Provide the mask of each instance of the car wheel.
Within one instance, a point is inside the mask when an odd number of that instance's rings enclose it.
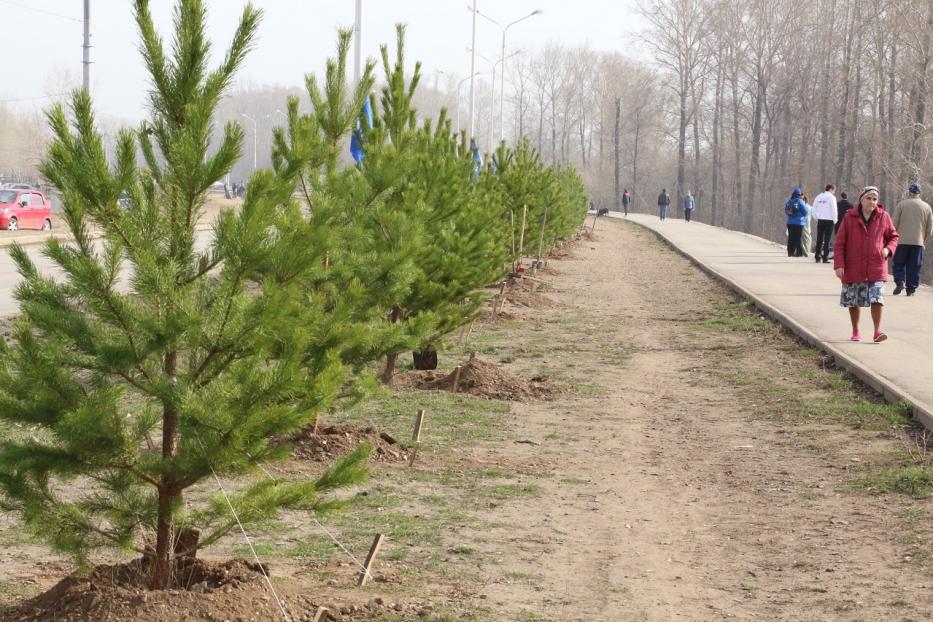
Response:
[[[44,231],[51,231],[52,227],[52,225],[50,219],[45,219],[43,222],[41,230]]]
[[[16,218],[14,217],[10,217],[8,221],[7,230],[10,231],[17,231],[18,229],[18,222]]]

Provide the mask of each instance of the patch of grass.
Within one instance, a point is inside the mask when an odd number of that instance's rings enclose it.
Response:
[[[695,323],[698,327],[719,332],[757,332],[772,327],[771,321],[760,315],[750,302],[741,301],[734,303],[726,303],[715,306],[715,317],[700,319]]]
[[[426,417],[422,434],[423,450],[440,454],[453,448],[471,445],[477,441],[498,436],[502,421],[500,415],[508,412],[510,407],[508,403],[474,398],[470,396],[442,391],[414,391],[384,391],[367,401],[356,404],[345,410],[328,415],[325,420],[329,423],[348,423],[359,426],[371,425],[399,439],[406,439],[410,436],[416,413],[420,409],[426,410]]]
[[[539,486],[532,484],[496,484],[491,486],[483,486],[477,487],[476,492],[484,496],[496,499],[506,499],[516,497],[540,495],[541,490]]]
[[[471,555],[475,552],[475,548],[467,546],[458,546],[451,549],[452,553],[460,555]]]
[[[916,498],[928,498],[933,497],[933,467],[912,465],[878,468],[870,468],[863,471],[855,484],[856,488],[873,494],[896,493],[904,494]]]
[[[577,478],[570,477],[568,478],[561,478],[560,483],[566,484],[579,485],[583,485],[589,483],[585,480]]]
[[[533,579],[533,575],[529,573],[520,571],[509,571],[505,573],[506,578],[513,580],[519,580],[521,581]]]

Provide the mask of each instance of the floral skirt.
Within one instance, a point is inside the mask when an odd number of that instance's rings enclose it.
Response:
[[[841,307],[868,307],[872,304],[884,304],[884,281],[875,281],[873,282],[863,282],[847,284],[843,284],[841,292],[840,303]]]

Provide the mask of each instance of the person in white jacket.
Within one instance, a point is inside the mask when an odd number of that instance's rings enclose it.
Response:
[[[817,220],[817,234],[815,250],[815,258],[816,262],[828,263],[830,244],[837,216],[837,203],[835,195],[835,185],[827,184],[824,191],[815,197],[813,202],[812,217]]]

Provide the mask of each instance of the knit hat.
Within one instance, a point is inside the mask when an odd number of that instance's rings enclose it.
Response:
[[[920,194],[921,192],[921,187],[919,183],[912,183],[909,187],[909,193],[914,194]]]
[[[863,198],[869,194],[873,194],[880,199],[880,194],[878,188],[874,186],[866,186],[862,191],[859,197],[859,204]]]

